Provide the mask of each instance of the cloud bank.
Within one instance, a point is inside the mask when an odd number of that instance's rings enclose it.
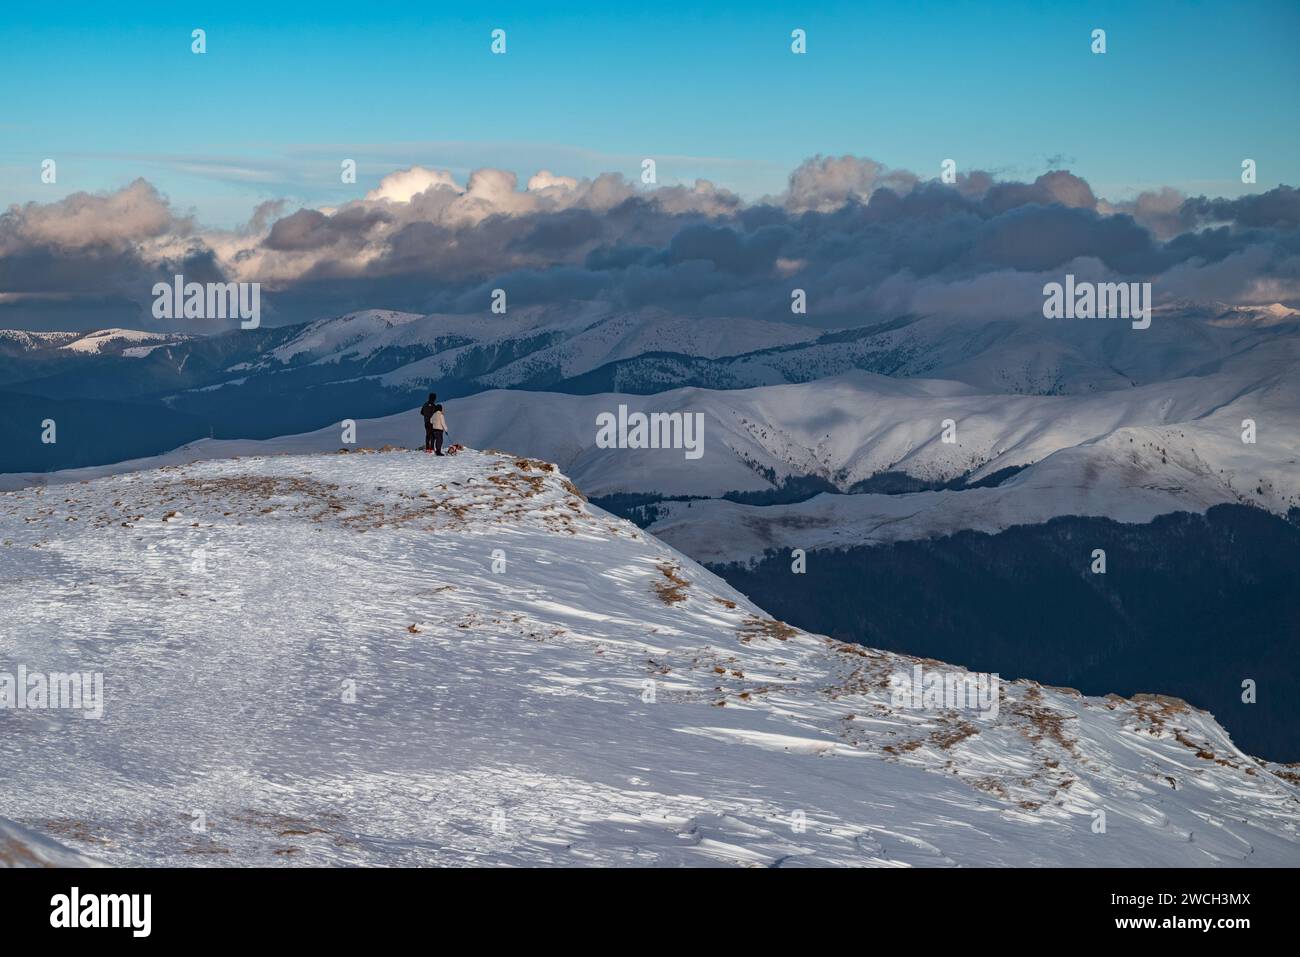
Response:
[[[270,322],[301,321],[367,307],[459,312],[487,310],[492,288],[506,288],[511,306],[598,299],[620,308],[655,307],[702,318],[745,316],[790,321],[790,290],[807,290],[809,322],[826,327],[861,324],[906,313],[984,316],[1032,314],[1041,306],[1041,284],[1067,270],[1092,278],[1152,281],[1157,302],[1187,298],[1300,305],[1300,192],[1288,185],[1234,199],[1189,197],[1166,187],[1118,204],[1099,199],[1086,180],[1060,169],[1026,183],[1001,180],[974,170],[946,185],[866,158],[817,156],[792,171],[785,192],[750,203],[704,179],[691,186],[647,186],[611,172],[582,180],[542,170],[521,186],[513,172],[477,169],[462,183],[448,171],[417,166],[392,172],[357,200],[332,208],[287,210],[282,200],[260,204],[241,231],[205,230],[142,178],[114,192],[11,207],[0,216],[0,324],[30,328],[87,328],[108,325],[103,311],[111,305],[128,326],[158,328],[149,315],[149,289],[179,272],[189,280],[261,282]],[[218,331],[202,323],[189,331]]]

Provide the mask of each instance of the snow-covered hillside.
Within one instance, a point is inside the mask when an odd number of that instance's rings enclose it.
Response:
[[[964,529],[993,533],[1015,526],[1041,523],[1058,516],[1092,516],[1139,524],[1176,511],[1202,512],[1218,504],[1245,504],[1283,514],[1300,505],[1300,442],[1296,433],[1281,418],[1285,432],[1268,438],[1267,444],[1243,444],[1240,439],[1240,411],[1218,411],[1204,423],[1123,427],[1096,440],[1062,449],[993,486],[893,494],[819,495],[798,503],[757,506],[721,500],[658,503],[651,531],[703,563],[751,562],[770,550],[838,548],[943,536]]]
[[[1026,682],[1002,685],[995,712],[918,709],[891,696],[890,676],[955,669],[809,635],[772,620],[728,586],[655,538],[588,505],[562,474],[537,460],[473,452],[445,459],[399,451],[221,459],[0,495],[0,661],[7,667],[103,673],[105,714],[96,721],[66,710],[0,710],[0,814],[110,864],[621,864],[856,865],[1101,864],[1124,865],[1300,865],[1300,789],[1293,769],[1265,765],[1239,752],[1211,717],[1170,698],[1091,698]]]
[[[148,354],[146,350],[162,345],[181,341],[188,337],[169,334],[153,333],[127,329],[111,328],[87,333],[60,347],[64,350],[81,353],[99,354],[117,353],[131,357],[140,357]]]
[[[263,365],[269,366],[297,361],[339,361],[344,354],[363,355],[380,347],[380,341],[402,327],[422,318],[421,315],[383,310],[366,310],[311,323],[288,342],[271,351]]]
[[[847,330],[801,346],[744,355],[710,367],[704,377],[728,388],[810,381],[860,369],[902,378],[919,377],[958,381],[986,392],[1039,395],[1085,395],[1101,391],[1125,389],[1191,375],[1200,375],[1226,360],[1300,335],[1300,313],[1282,306],[1263,308],[1182,305],[1155,310],[1151,328],[1135,332],[1127,324],[1108,321],[1055,321],[1036,316],[1007,316],[982,320],[936,316],[901,320],[859,330]]]
[[[79,338],[80,334],[72,332],[35,332],[12,329],[0,329],[0,353],[15,355],[44,350],[56,349]]]
[[[162,345],[180,342],[194,337],[176,334],[148,332],[117,327],[82,333],[64,332],[27,332],[19,330],[0,330],[0,350],[16,354],[56,351],[84,356],[117,355],[136,357],[147,355],[149,350]]]

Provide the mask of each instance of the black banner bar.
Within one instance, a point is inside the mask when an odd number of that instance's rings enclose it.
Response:
[[[144,870],[0,870],[0,906],[7,942],[77,936],[77,942],[161,943],[373,943],[377,933],[430,931],[448,943],[468,927],[484,943],[515,939],[538,947],[547,938],[638,939],[644,934],[673,936],[704,924],[741,941],[778,931],[854,932],[867,941],[895,931],[976,939],[980,933],[1051,933],[1064,940],[1184,941],[1195,935],[1224,943],[1261,931],[1274,934],[1294,929],[1293,872],[1250,870],[808,870],[780,873],[708,870],[232,869]]]

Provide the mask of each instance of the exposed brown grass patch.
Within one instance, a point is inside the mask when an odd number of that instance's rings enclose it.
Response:
[[[246,475],[209,478],[183,478],[174,484],[187,493],[204,497],[223,497],[239,495],[263,499],[299,495],[309,499],[336,501],[337,485],[296,477],[280,477]]]
[[[1024,719],[1024,723],[1017,723],[1017,730],[1033,744],[1038,745],[1045,739],[1049,739],[1073,754],[1076,753],[1076,741],[1066,733],[1066,722],[1077,716],[1056,711],[1038,703],[1042,700],[1042,693],[1035,687],[1031,687],[1025,696],[1025,700],[1012,704],[1010,708],[1011,713]]]
[[[1138,693],[1131,697],[1132,702],[1148,711],[1154,712],[1164,717],[1190,712],[1192,708],[1184,699],[1160,694]]]
[[[770,638],[781,641],[785,641],[798,634],[796,629],[783,622],[773,619],[763,619],[753,615],[748,615],[738,631],[741,642],[748,643],[755,638]]]
[[[508,472],[504,473],[494,473],[487,476],[488,481],[505,490],[518,493],[525,497],[530,497],[541,493],[545,486],[545,479],[539,475],[523,475],[516,472]]]
[[[589,500],[586,495],[575,485],[569,479],[565,478],[560,480],[561,486],[571,495],[585,503]]]
[[[1294,785],[1300,786],[1300,774],[1295,771],[1278,769],[1271,773]]]
[[[973,787],[984,792],[993,794],[1005,801],[1009,798],[1008,792],[1002,783],[995,779],[990,777],[976,778],[968,783]]]
[[[687,597],[686,590],[689,586],[689,582],[678,574],[680,569],[678,565],[671,563],[662,563],[657,566],[664,577],[664,581],[654,580],[653,586],[658,597],[665,605],[673,605],[684,601]]]
[[[515,462],[516,467],[525,472],[534,470],[534,469],[546,472],[553,472],[556,470],[554,464],[536,459],[522,458]]]
[[[105,844],[110,843],[92,831],[88,824],[78,819],[68,818],[46,820],[41,823],[41,827],[46,833],[64,839],[82,843]]]
[[[1147,723],[1149,732],[1154,735],[1159,736],[1165,732],[1167,724],[1178,716],[1190,712],[1191,706],[1180,698],[1156,694],[1139,693],[1132,697],[1133,710],[1138,719]]]
[[[19,842],[14,838],[6,837],[0,839],[0,864],[12,867],[32,867],[36,866],[47,867],[54,866],[39,860],[28,847]]]
[[[930,741],[942,749],[948,749],[969,738],[979,734],[979,728],[966,721],[960,721],[955,726],[942,728],[931,733]]]
[[[280,837],[306,836],[315,834],[334,835],[333,826],[342,822],[342,816],[332,812],[324,812],[317,823],[299,817],[277,813],[249,809],[232,814],[232,819],[240,823],[262,830],[269,831]]]
[[[1178,743],[1195,752],[1197,757],[1204,760],[1213,760],[1217,757],[1213,752],[1191,740],[1181,731],[1175,731],[1174,736]]]
[[[912,751],[921,747],[922,741],[913,739],[896,745],[886,745],[880,750],[895,755]]]

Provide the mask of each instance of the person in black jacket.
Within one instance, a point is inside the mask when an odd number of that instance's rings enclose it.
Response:
[[[421,407],[420,413],[423,418],[425,431],[425,442],[424,451],[431,454],[434,450],[434,431],[431,419],[437,410],[436,393],[430,393],[427,402]]]

